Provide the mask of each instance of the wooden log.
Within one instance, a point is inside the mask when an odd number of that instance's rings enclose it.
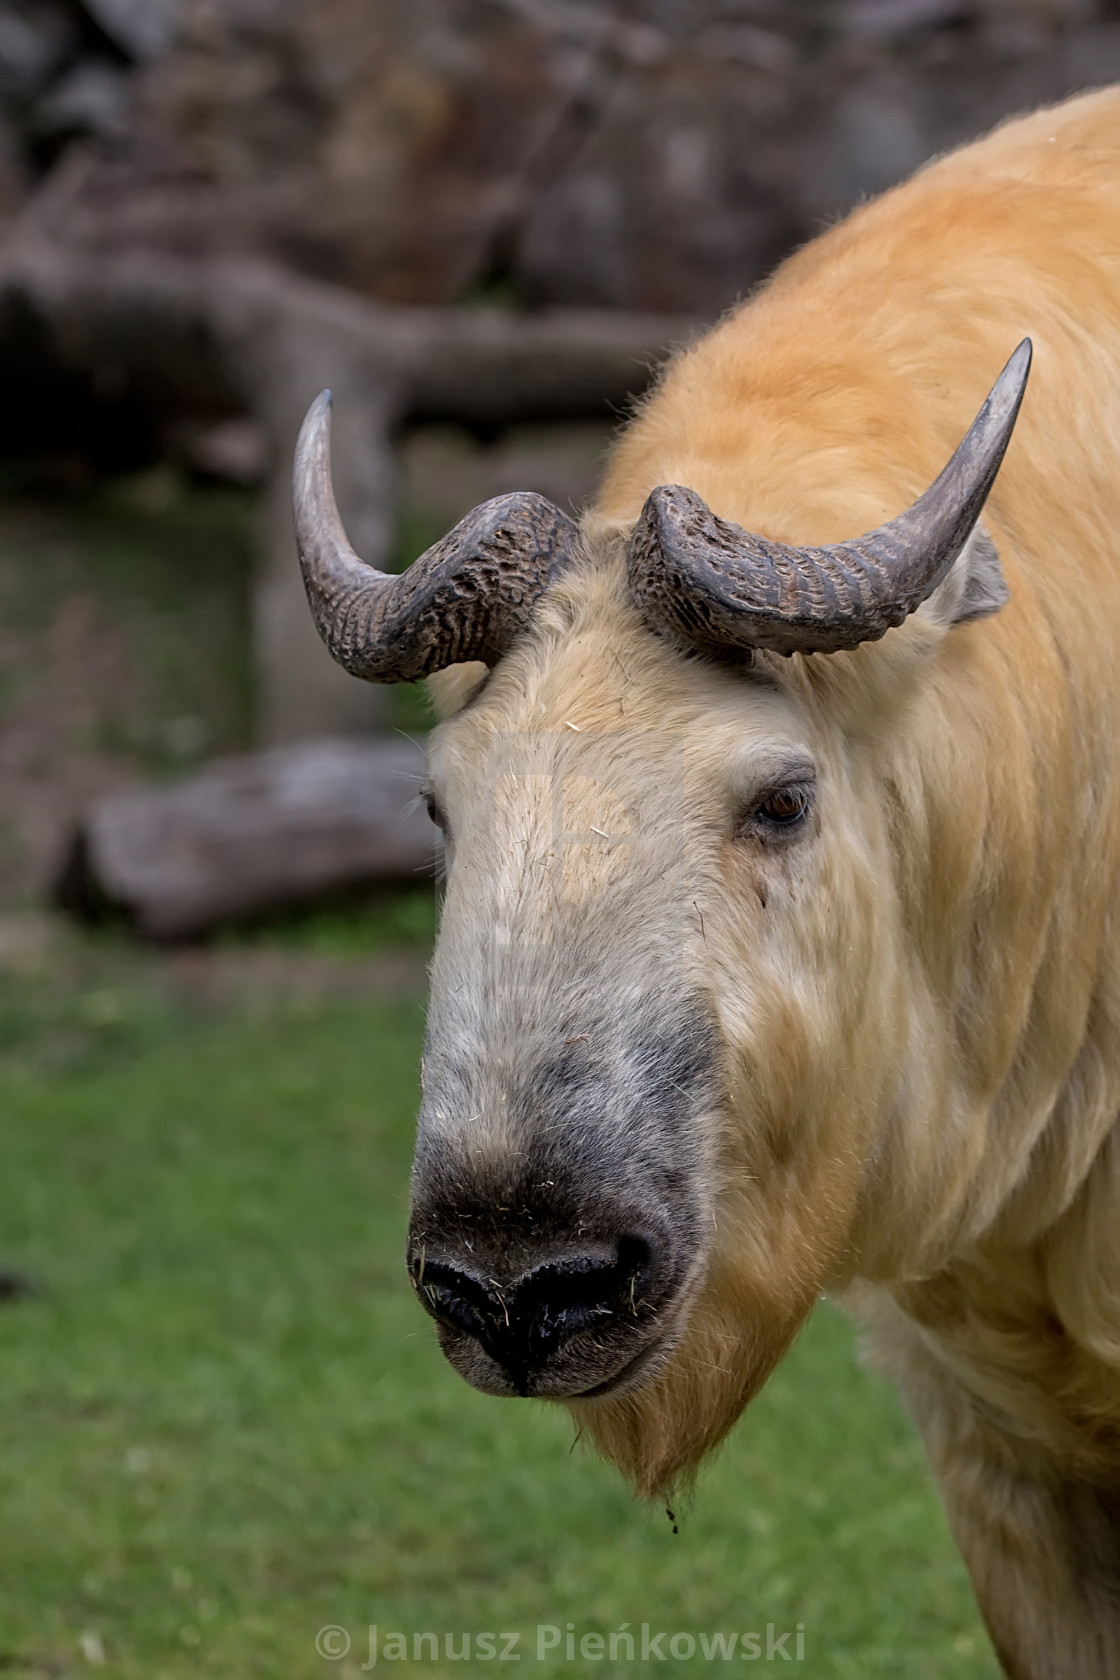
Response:
[[[365,741],[337,739],[220,760],[177,784],[127,791],[98,802],[78,826],[57,886],[55,899],[64,908],[87,917],[109,909],[123,914],[140,933],[155,939],[183,939],[278,908],[299,905],[380,882],[424,880],[434,873],[439,838],[416,794],[424,763],[423,748],[403,739]]]
[[[79,254],[40,235],[30,213],[0,256],[0,353],[26,352],[29,330],[38,335],[42,353],[76,372],[86,372],[158,410],[220,412],[255,407],[262,380],[267,391],[276,377],[273,361],[291,359],[302,374],[309,356],[327,368],[353,369],[390,396],[395,420],[436,417],[499,425],[540,418],[593,417],[612,412],[647,385],[651,371],[674,345],[690,340],[707,323],[683,316],[575,308],[523,313],[491,308],[388,307],[341,288],[258,262],[227,260],[193,261],[131,250],[114,257]]]
[[[523,421],[611,416],[644,386],[667,348],[690,337],[700,323],[678,317],[575,309],[524,314],[480,308],[393,308],[263,263],[181,260],[128,250],[115,257],[81,255],[43,238],[30,211],[0,260],[0,368],[32,376],[36,360],[133,403],[154,418],[253,414],[260,426],[268,458],[253,612],[258,730],[262,746],[331,734],[362,733],[385,721],[378,689],[355,681],[334,665],[319,641],[303,598],[290,515],[291,461],[298,427],[312,398],[327,385],[335,391],[334,476],[339,505],[354,548],[373,565],[386,565],[396,515],[394,433],[408,419],[439,418],[495,428]]]

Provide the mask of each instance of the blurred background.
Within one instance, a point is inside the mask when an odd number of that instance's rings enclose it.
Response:
[[[432,1673],[461,1673],[443,1635],[520,1628],[528,1661],[539,1622],[608,1633],[624,1622],[685,1629],[806,1627],[805,1671],[819,1676],[991,1676],[996,1672],[913,1437],[891,1393],[858,1367],[849,1327],[824,1307],[674,1529],[572,1443],[561,1415],[475,1396],[441,1365],[401,1266],[427,955],[437,919],[433,834],[413,798],[428,718],[421,692],[374,690],[338,673],[316,641],[301,593],[287,508],[294,432],[319,388],[335,389],[338,496],[357,548],[380,566],[401,567],[473,504],[509,488],[536,488],[572,510],[588,501],[609,439],[658,364],[833,217],[1007,114],[1120,78],[1120,3],[1079,0],[0,0],[0,1554],[0,1668],[19,1676],[284,1677],[361,1673],[368,1626],[440,1634]],[[348,1629],[352,1652],[331,1662],[314,1645],[324,1623]],[[534,1665],[542,1675],[583,1670],[560,1650]],[[700,1656],[665,1661],[664,1673],[707,1673]]]

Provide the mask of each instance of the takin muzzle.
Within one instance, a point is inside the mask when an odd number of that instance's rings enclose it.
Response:
[[[661,1021],[648,1008],[638,1035],[622,1013],[575,1009],[569,1018],[550,1022],[551,1053],[537,1053],[540,1032],[511,1030],[508,1020],[481,1039],[517,1046],[509,1056],[451,1052],[449,1041],[463,1042],[452,1021],[437,1019],[425,1057],[428,1074],[419,1128],[408,1253],[409,1274],[420,1302],[436,1321],[442,1349],[465,1379],[484,1392],[570,1398],[618,1391],[649,1377],[670,1352],[681,1310],[704,1264],[704,1189],[710,1177],[697,1120],[718,1102],[717,1039],[706,1005],[695,998]]]

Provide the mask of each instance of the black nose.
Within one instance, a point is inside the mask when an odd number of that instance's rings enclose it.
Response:
[[[638,1319],[652,1266],[652,1244],[641,1235],[626,1235],[615,1244],[542,1261],[507,1282],[484,1276],[458,1265],[424,1255],[414,1257],[410,1268],[417,1293],[429,1313],[447,1328],[470,1335],[505,1369],[516,1387],[524,1392],[527,1376],[579,1335],[605,1329],[610,1321]]]

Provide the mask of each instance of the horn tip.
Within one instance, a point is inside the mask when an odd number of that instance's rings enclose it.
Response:
[[[1025,336],[1019,343],[1009,359],[1007,366],[1008,371],[1013,371],[1017,376],[1025,378],[1031,366],[1033,355],[1033,342],[1030,336]]]
[[[329,415],[333,405],[332,391],[328,388],[322,391],[309,406],[306,417],[306,423],[320,422]]]
[[[993,412],[1009,424],[1013,425],[1025,392],[1032,364],[1033,346],[1032,339],[1028,336],[1022,339],[1007,361],[990,393],[983,412]]]
[[[332,397],[331,391],[327,388],[314,399],[307,411],[300,429],[296,450],[297,472],[310,451],[325,445],[329,438]]]

